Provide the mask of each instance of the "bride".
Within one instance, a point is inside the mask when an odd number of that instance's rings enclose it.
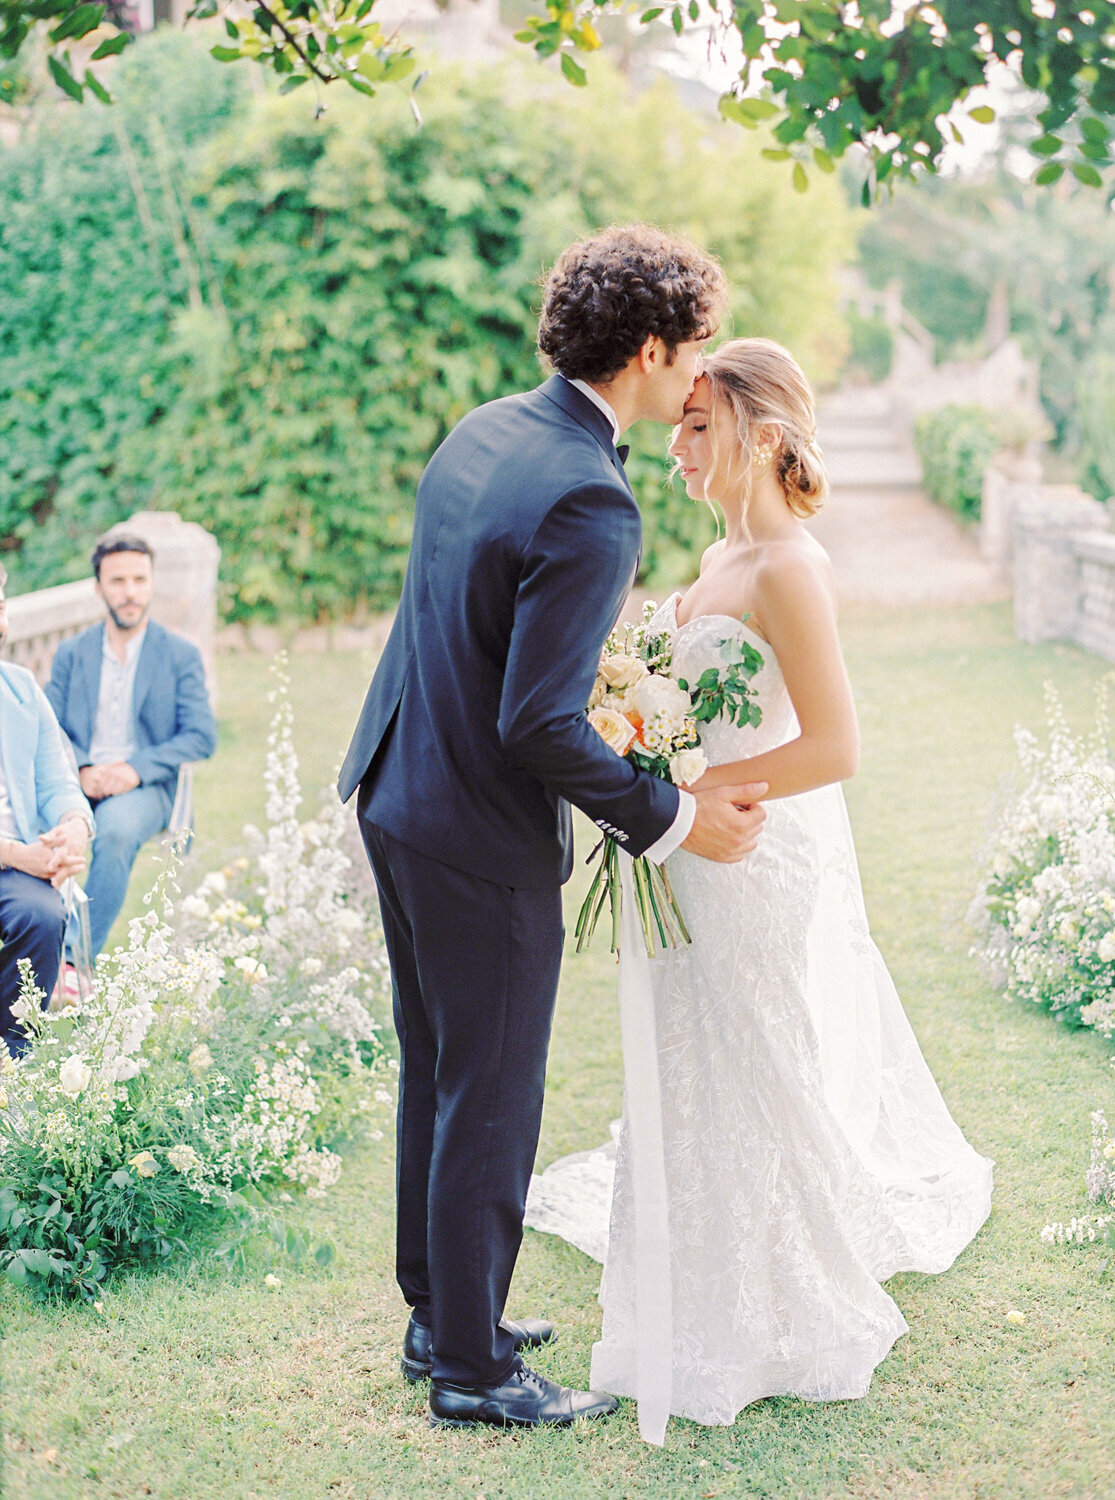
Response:
[[[991,1165],[967,1144],[934,1083],[867,926],[854,849],[839,782],[855,772],[859,750],[855,712],[838,636],[829,558],[801,523],[822,504],[827,489],[808,382],[788,352],[770,340],[733,340],[708,357],[670,446],[690,496],[715,502],[725,518],[725,536],[705,552],[697,582],[662,606],[652,624],[673,636],[672,675],[691,683],[720,660],[722,643],[748,637],[765,658],[754,684],[763,712],[758,729],[716,720],[701,733],[710,768],[698,785],[768,782],[767,820],[758,848],[737,865],[714,864],[678,850],[666,866],[693,942],[647,961],[637,942],[624,947],[620,987],[645,984],[652,1042],[638,1063],[636,1028],[624,1024],[626,1100],[615,1160],[602,1290],[603,1329],[592,1358],[592,1386],[638,1399],[643,1436],[660,1443],[670,1412],[707,1424],[730,1424],[748,1403],[777,1394],[823,1401],[862,1397],[879,1363],[908,1326],[881,1283],[902,1271],[943,1272],[973,1237],[990,1213]],[[583,1185],[609,1160],[600,1152],[558,1163],[534,1181],[526,1222],[589,1247],[604,1240],[602,1200]]]

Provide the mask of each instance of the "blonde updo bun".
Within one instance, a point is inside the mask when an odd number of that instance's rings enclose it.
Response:
[[[814,398],[809,382],[791,354],[775,341],[757,337],[730,341],[702,359],[702,372],[708,377],[714,398],[726,403],[734,415],[748,487],[755,438],[761,425],[776,424],[781,430],[781,441],[771,463],[793,513],[803,519],[819,510],[828,496],[829,483],[821,449],[817,443]]]

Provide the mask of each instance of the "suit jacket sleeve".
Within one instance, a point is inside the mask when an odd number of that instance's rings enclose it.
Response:
[[[602,483],[580,487],[563,496],[544,518],[525,551],[515,602],[515,614],[501,697],[498,734],[508,763],[529,773],[580,808],[599,825],[619,830],[624,847],[635,856],[653,844],[674,822],[680,801],[677,789],[615,754],[588,723],[586,712],[603,642],[616,620],[634,576],[640,539],[639,511],[628,493]]]
[[[158,744],[138,747],[128,760],[144,784],[163,781],[175,776],[183,763],[208,758],[216,749],[216,728],[205,682],[204,671],[199,651],[189,643],[181,642],[175,662],[175,732],[171,738]]]
[[[45,688],[45,695],[63,731],[71,741],[79,767],[87,763],[89,746],[77,743],[72,731],[72,724],[68,711],[71,683],[75,657],[71,641],[64,641],[59,644],[52,661],[50,678]]]
[[[42,829],[48,829],[57,825],[65,813],[76,810],[82,813],[91,830],[93,826],[93,814],[80,786],[79,780],[61,729],[54,712],[44,693],[36,686],[35,695],[38,723],[34,770],[36,806]]]

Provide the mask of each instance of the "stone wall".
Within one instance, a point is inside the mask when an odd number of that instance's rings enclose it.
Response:
[[[1013,585],[1015,635],[1030,644],[1052,640],[1070,640],[1108,660],[1115,661],[1115,544],[1109,508],[1074,485],[1043,484],[1033,462],[1002,458],[991,465],[984,479],[980,542],[984,558]]]
[[[140,535],[155,552],[153,618],[192,641],[201,650],[211,696],[215,702],[216,679],[215,666],[219,548],[215,539],[198,524],[184,522],[174,513],[140,512],[114,530]],[[104,619],[105,609],[91,578],[9,599],[9,630],[5,656],[31,669],[42,684],[46,682],[58,642]]]

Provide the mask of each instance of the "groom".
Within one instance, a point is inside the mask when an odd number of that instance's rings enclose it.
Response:
[[[399,610],[339,777],[343,801],[359,786],[358,815],[379,894],[391,966],[401,1058],[397,1135],[397,1276],[411,1312],[402,1365],[411,1380],[432,1374],[429,1402],[434,1424],[557,1425],[615,1410],[612,1397],[565,1388],[527,1368],[518,1353],[553,1336],[549,1323],[503,1319],[540,1127],[547,1051],[563,941],[560,892],[572,866],[570,801],[633,854],[660,861],[680,845],[711,860],[737,861],[755,846],[763,816],[756,786],[690,794],[642,772],[610,750],[587,723],[586,708],[601,648],[633,581],[640,545],[640,517],[615,444],[622,429],[638,419],[677,424],[695,379],[699,350],[718,325],[726,297],[718,265],[688,243],[642,225],[611,229],[565,251],[546,282],[538,343],[558,373],[532,392],[494,401],[465,417],[436,451],[418,487],[413,543]]]

